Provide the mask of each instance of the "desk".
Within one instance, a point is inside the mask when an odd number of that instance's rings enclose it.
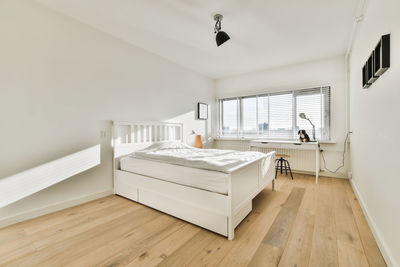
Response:
[[[316,180],[316,184],[318,184],[318,180],[320,167],[320,155],[319,142],[301,142],[297,141],[275,140],[269,140],[264,139],[260,140],[251,140],[250,143],[250,151],[252,147],[267,148],[293,149],[294,150],[314,150],[315,152],[316,168],[315,172]]]

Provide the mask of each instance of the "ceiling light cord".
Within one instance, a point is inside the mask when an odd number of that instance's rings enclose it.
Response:
[[[221,29],[221,20],[219,19],[217,19],[214,30],[214,33],[218,33]]]
[[[340,169],[345,166],[345,155],[347,146],[347,142],[349,135],[352,132],[348,132],[345,139],[344,143],[344,147],[342,157],[342,162],[341,166],[337,167],[334,171],[327,168],[323,150],[321,150],[322,160],[323,158],[324,169],[332,173],[335,173]]]

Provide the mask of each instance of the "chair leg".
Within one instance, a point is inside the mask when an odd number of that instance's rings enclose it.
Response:
[[[286,176],[288,173],[287,172],[288,168],[288,164],[286,160],[284,161]]]
[[[280,161],[280,172],[282,175],[283,171],[283,158],[281,158]]]
[[[275,178],[277,178],[277,174],[279,166],[279,159],[275,159]]]
[[[289,171],[292,179],[293,181],[293,177],[292,173],[289,162],[288,163]]]

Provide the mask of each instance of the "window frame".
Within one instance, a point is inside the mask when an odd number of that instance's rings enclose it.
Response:
[[[320,106],[321,118],[321,137],[317,140],[324,141],[331,141],[331,85],[322,85],[324,86],[319,86],[301,89],[282,91],[265,93],[217,99],[218,111],[219,115],[217,137],[220,138],[241,138],[239,139],[248,138],[263,138],[281,140],[296,140],[297,132],[296,133],[298,119],[297,116],[297,96],[302,95],[311,94],[319,92],[321,100]],[[271,138],[270,132],[271,130],[271,114],[270,112],[271,108],[270,97],[274,95],[283,95],[285,94],[291,94],[292,98],[292,125],[293,139],[275,138]],[[243,126],[243,104],[242,99],[253,97],[255,98],[256,106],[256,133],[254,134],[245,133]],[[237,100],[237,129],[236,133],[224,133],[223,128],[223,102],[229,100]],[[268,129],[265,134],[263,127],[259,129],[259,97],[268,97]]]

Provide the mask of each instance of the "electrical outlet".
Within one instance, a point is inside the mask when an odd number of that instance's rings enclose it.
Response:
[[[106,138],[107,136],[107,132],[103,130],[101,131],[100,132],[100,138]]]

